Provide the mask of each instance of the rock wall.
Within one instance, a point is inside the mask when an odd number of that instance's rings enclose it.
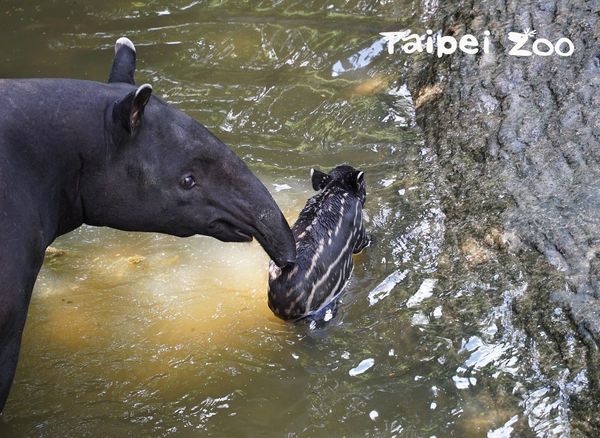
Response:
[[[429,25],[433,29],[459,38],[467,32],[481,37],[486,29],[491,32],[492,49],[489,54],[466,55],[460,52],[440,58],[430,55],[420,57],[409,81],[417,109],[417,122],[423,130],[426,143],[436,151],[446,189],[442,200],[448,221],[471,229],[471,234],[482,237],[491,226],[502,226],[505,245],[498,248],[516,258],[530,277],[528,300],[517,310],[531,337],[543,343],[552,338],[557,352],[565,348],[565,328],[552,325],[551,314],[559,305],[568,311],[579,342],[586,346],[590,385],[588,399],[575,402],[576,420],[584,433],[600,429],[597,408],[600,398],[599,372],[600,326],[600,45],[600,5],[596,2],[571,2],[552,0],[523,3],[492,0],[458,2],[440,7]],[[537,33],[534,38],[546,38],[553,41],[565,36],[573,41],[576,49],[571,57],[548,56],[516,57],[507,54],[514,44],[508,40],[508,32],[520,32],[533,28]]]

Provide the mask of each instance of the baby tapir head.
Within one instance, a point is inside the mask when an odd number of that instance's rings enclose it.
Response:
[[[360,200],[363,207],[366,200],[366,186],[364,180],[364,173],[353,168],[353,167],[346,165],[341,165],[336,167],[328,174],[327,174],[315,169],[311,169],[311,179],[313,189],[317,191],[322,190],[331,185],[335,185],[355,194]]]

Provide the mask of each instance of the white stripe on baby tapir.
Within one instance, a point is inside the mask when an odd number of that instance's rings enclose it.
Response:
[[[305,279],[309,278],[317,264],[316,263],[324,248],[324,237],[320,242],[319,246],[319,250],[316,251],[311,260],[311,264],[305,275]],[[345,212],[344,207],[344,200],[342,197],[341,203],[341,207],[340,216],[338,222],[336,226],[334,235],[336,236],[340,229],[344,216]],[[318,220],[318,214],[313,221],[313,224]],[[332,240],[330,237],[328,244],[331,244]],[[296,302],[296,303],[301,299],[301,295]]]
[[[288,275],[288,280],[289,280],[298,272],[299,268],[299,267],[297,264],[293,269]]]
[[[309,268],[305,274],[305,279],[308,279],[316,266],[319,258],[323,252],[324,248],[325,239],[323,237],[319,242],[319,243],[318,247],[313,256],[311,260],[311,264]]]
[[[327,279],[330,274],[332,270],[339,262],[346,253],[352,240],[353,239],[349,239],[337,258],[329,267],[325,273],[313,286],[306,305],[305,308],[306,312],[310,312],[310,307],[316,291],[323,283]],[[355,207],[355,211],[354,218],[352,222],[355,225],[357,217],[358,216],[359,204],[357,203]]]
[[[353,239],[348,239],[344,247],[337,258],[329,267],[323,276],[313,284],[305,309],[305,313],[310,313],[310,306],[317,290],[329,276],[333,268],[337,265],[348,250]],[[308,279],[310,275],[316,266],[316,261],[321,253],[316,252],[311,261],[311,266],[306,275],[304,279]],[[303,292],[287,307],[286,312],[288,313],[306,296]],[[342,207],[339,221],[336,227],[335,235],[340,230],[344,215],[344,211]],[[356,222],[359,207],[356,203],[354,217],[352,223],[353,226]]]
[[[319,313],[318,312],[331,303],[341,292],[345,287],[350,280],[350,276],[352,275],[353,267],[347,276],[344,270],[344,275],[340,275],[335,287],[332,292],[327,298],[324,302],[315,312]],[[347,277],[347,279],[341,287],[339,287],[340,282],[343,277]]]
[[[329,296],[325,299],[323,303],[317,311],[328,305],[333,298],[334,297],[339,293],[339,289],[342,278],[346,275],[341,275],[344,273],[340,273],[338,277],[337,281]]]

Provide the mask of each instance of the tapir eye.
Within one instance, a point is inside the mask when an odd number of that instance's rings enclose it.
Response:
[[[180,182],[181,187],[187,190],[192,189],[196,184],[195,178],[191,175],[187,175],[189,176],[184,177]]]

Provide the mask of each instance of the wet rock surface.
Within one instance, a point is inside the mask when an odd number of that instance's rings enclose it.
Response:
[[[486,0],[459,2],[441,7],[429,26],[445,35],[483,34],[486,29],[492,33],[493,45],[490,54],[465,55],[460,52],[440,58],[432,56],[419,59],[409,82],[417,110],[417,122],[423,130],[425,143],[435,151],[441,171],[442,204],[446,219],[448,240],[453,234],[471,235],[460,244],[470,263],[481,263],[490,259],[500,260],[505,269],[525,272],[528,287],[512,308],[540,353],[540,365],[551,375],[555,365],[565,366],[573,375],[583,364],[589,378],[588,390],[578,394],[564,393],[571,398],[573,436],[600,431],[597,408],[600,398],[599,378],[600,314],[600,132],[600,52],[597,47],[600,34],[600,7],[594,2],[573,3],[549,1],[520,4]],[[571,57],[516,57],[507,55],[513,44],[508,39],[508,32],[522,32],[526,29],[535,29],[538,36],[554,41],[565,36],[573,41],[576,50]],[[555,385],[564,385],[564,376],[555,375]],[[573,350],[581,351],[583,357],[575,357]]]

